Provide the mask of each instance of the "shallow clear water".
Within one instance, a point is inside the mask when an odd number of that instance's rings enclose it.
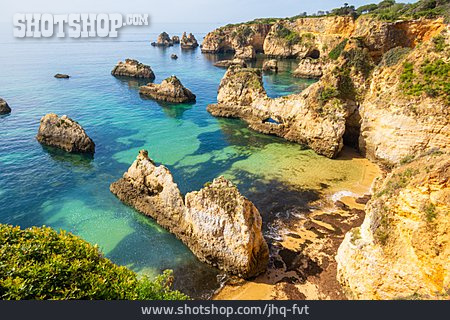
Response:
[[[225,70],[212,66],[216,57],[202,55],[199,50],[181,52],[178,46],[166,49],[152,47],[147,40],[156,38],[156,34],[130,34],[117,41],[3,41],[0,53],[2,68],[0,75],[0,96],[7,100],[13,110],[12,114],[0,117],[0,222],[28,227],[45,225],[68,230],[92,243],[97,243],[108,257],[118,264],[130,266],[135,271],[152,275],[166,268],[174,269],[177,287],[194,296],[199,297],[217,287],[216,270],[200,263],[184,245],[149,219],[124,205],[109,192],[109,184],[121,177],[135,158],[139,150],[145,148],[154,160],[169,167],[182,192],[199,189],[206,182],[220,175],[230,177],[260,209],[266,221],[270,220],[270,215],[293,205],[300,206],[317,197],[317,190],[337,181],[351,180],[358,172],[349,161],[344,160],[338,165],[299,146],[275,137],[254,133],[238,120],[214,118],[206,112],[206,105],[216,101],[217,88]],[[143,99],[138,94],[139,81],[116,79],[109,74],[116,62],[126,58],[134,58],[151,66],[156,75],[156,83],[175,73],[197,96],[197,103],[188,105],[169,105]],[[66,153],[53,148],[42,147],[35,139],[40,118],[48,112],[66,114],[80,123],[97,145],[94,158]],[[293,62],[282,62],[281,73],[265,75],[264,80],[268,94],[273,97],[300,91],[312,81],[290,78]],[[71,74],[70,80],[54,79],[53,75],[57,72]],[[172,53],[177,53],[179,60],[169,59]],[[311,171],[322,174],[318,180]]]

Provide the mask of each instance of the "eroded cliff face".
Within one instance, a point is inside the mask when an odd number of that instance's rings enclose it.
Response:
[[[445,151],[450,151],[450,104],[449,95],[445,93],[444,87],[450,83],[450,39],[448,27],[437,36],[428,40],[408,53],[394,52],[386,63],[382,63],[374,70],[369,89],[360,105],[361,125],[361,134],[359,140],[360,150],[370,159],[392,165],[398,163],[405,157],[436,148]]]
[[[343,146],[343,135],[345,130],[346,112],[338,100],[328,101],[318,106],[315,101],[319,87],[313,85],[301,94],[273,99],[268,97],[263,87],[262,78],[262,73],[260,69],[243,68],[238,66],[232,66],[227,71],[221,82],[218,93],[218,103],[207,107],[208,112],[216,116],[241,118],[245,120],[252,129],[265,133],[277,135],[291,141],[298,142],[309,146],[318,153],[330,157],[336,156]]]
[[[449,71],[449,36],[448,27],[441,19],[409,21],[390,23],[363,16],[355,21],[348,17],[305,18],[292,21],[284,20],[274,23],[265,39],[265,53],[268,42],[277,43],[271,52],[278,56],[296,56],[300,58],[299,68],[293,73],[307,77],[320,77],[319,81],[301,93],[276,99],[269,99],[261,89],[255,90],[253,84],[263,85],[261,81],[252,76],[241,77],[245,72],[234,69],[226,73],[219,88],[218,104],[209,106],[208,110],[214,115],[244,118],[253,129],[266,133],[274,134],[309,146],[318,153],[330,157],[336,157],[344,143],[359,148],[369,159],[392,165],[412,153],[422,152],[435,148],[447,151],[450,145],[448,95]],[[266,121],[271,118],[279,122]],[[431,86],[426,82],[436,82]]]
[[[163,166],[156,166],[148,156],[147,151],[142,150],[135,161],[121,179],[111,184],[110,189],[120,200],[132,206],[142,213],[155,219],[157,223],[171,232],[184,242],[199,259],[229,273],[246,278],[255,276],[266,270],[269,256],[268,246],[262,235],[262,220],[258,210],[249,200],[242,196],[234,185],[223,177],[219,177],[199,191],[190,192],[183,198],[169,170]]]
[[[349,298],[362,299],[392,299],[403,298],[448,299],[450,287],[450,182],[450,159],[449,154],[436,153],[427,155],[393,170],[382,182],[378,182],[373,197],[365,208],[366,216],[362,226],[347,233],[336,257],[338,265],[338,278],[346,290]]]

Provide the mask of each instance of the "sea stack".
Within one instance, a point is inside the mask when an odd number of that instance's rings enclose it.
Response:
[[[114,68],[111,73],[112,75],[116,76],[120,76],[136,78],[141,78],[145,79],[154,80],[155,76],[150,66],[143,64],[136,60],[132,59],[126,59],[125,62],[120,61]]]
[[[180,43],[180,39],[179,36],[173,36],[172,39],[172,43],[174,44],[178,44]]]
[[[148,151],[141,150],[136,160],[122,178],[111,184],[110,189],[119,199],[135,208],[142,213],[153,218],[162,226],[171,232],[190,248],[193,253],[202,261],[210,264],[226,272],[245,278],[251,278],[265,271],[267,267],[269,255],[268,247],[261,232],[262,220],[258,210],[249,200],[242,196],[234,185],[223,177],[219,177],[199,191],[189,193],[183,198],[169,170],[164,166],[157,166],[148,156]]]
[[[147,96],[155,100],[177,103],[193,102],[196,100],[196,96],[188,89],[183,86],[180,81],[176,76],[172,76],[164,80],[163,80],[161,84],[156,84],[150,83],[144,86],[141,86],[139,91],[141,95]]]
[[[11,112],[11,109],[7,103],[4,99],[0,98],[0,115],[5,114],[7,114]]]
[[[173,42],[170,37],[166,32],[162,32],[158,37],[156,42],[152,42],[151,45],[153,46],[162,47],[166,47],[173,46]]]
[[[193,34],[191,33],[190,32],[187,36],[185,31],[183,34],[180,42],[182,50],[183,49],[194,49],[198,47],[199,46],[197,41]]]
[[[274,59],[272,59],[270,60],[264,61],[263,66],[263,71],[270,71],[277,72],[278,70],[278,61]]]
[[[40,121],[40,125],[36,139],[42,144],[59,148],[71,153],[88,153],[93,154],[95,151],[95,144],[82,127],[75,121],[64,115],[60,118],[55,114],[46,114]]]

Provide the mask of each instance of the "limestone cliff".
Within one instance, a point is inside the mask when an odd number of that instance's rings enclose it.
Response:
[[[261,82],[253,77],[239,77],[245,73],[232,71],[226,73],[219,88],[218,104],[209,106],[208,110],[214,115],[244,118],[253,129],[266,133],[276,134],[289,140],[308,145],[318,153],[335,158],[344,143],[359,148],[368,158],[390,165],[397,163],[404,157],[412,153],[438,148],[444,151],[448,150],[450,145],[448,85],[449,81],[449,28],[442,19],[387,22],[368,16],[362,16],[355,20],[349,17],[302,18],[294,20],[279,20],[267,26],[269,31],[264,39],[263,52],[270,55],[285,57],[295,56],[301,59],[294,75],[321,79],[301,93],[271,100],[261,91],[256,99],[248,89]],[[226,37],[231,37],[232,31],[242,26],[223,27],[218,32]],[[215,48],[214,43],[212,35],[208,40],[208,48]],[[249,32],[250,36],[244,45],[249,46],[255,34]],[[271,118],[278,122],[266,121]],[[245,29],[255,25],[249,24]]]
[[[263,87],[261,69],[242,68],[238,66],[232,66],[227,71],[220,84],[217,98],[218,103],[207,107],[208,112],[216,116],[243,118],[252,129],[265,133],[277,135],[286,139],[304,144],[309,146],[318,153],[330,157],[336,156],[343,146],[343,137],[345,129],[346,111],[337,99],[324,102],[318,106],[316,102],[320,87],[312,86],[300,94],[274,99],[268,97]],[[276,121],[267,121],[271,119]]]
[[[427,155],[395,169],[382,182],[378,182],[373,197],[366,206],[366,216],[362,226],[347,233],[338,251],[336,259],[338,263],[338,277],[348,294],[349,298],[364,299],[392,299],[403,298],[448,299],[450,290],[450,178],[450,154],[435,153]]]
[[[252,202],[242,196],[234,185],[223,177],[219,177],[199,191],[189,193],[183,198],[169,170],[163,166],[156,166],[148,156],[147,151],[142,150],[135,161],[121,179],[111,184],[110,189],[119,199],[132,206],[144,214],[153,218],[162,226],[174,234],[189,247],[199,259],[232,274],[247,278],[255,276],[265,271],[268,263],[269,254],[268,247],[261,232],[262,222],[260,214]]]

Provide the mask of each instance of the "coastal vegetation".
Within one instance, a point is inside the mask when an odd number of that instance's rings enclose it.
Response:
[[[7,300],[16,300],[33,299],[40,300],[49,299],[56,300],[77,299],[120,300],[184,300],[189,298],[182,293],[172,289],[173,278],[170,270],[152,280],[145,276],[141,277],[126,267],[116,265],[103,256],[98,247],[92,245],[70,233],[63,231],[57,232],[47,227],[35,227],[27,229],[0,224],[0,299]]]

